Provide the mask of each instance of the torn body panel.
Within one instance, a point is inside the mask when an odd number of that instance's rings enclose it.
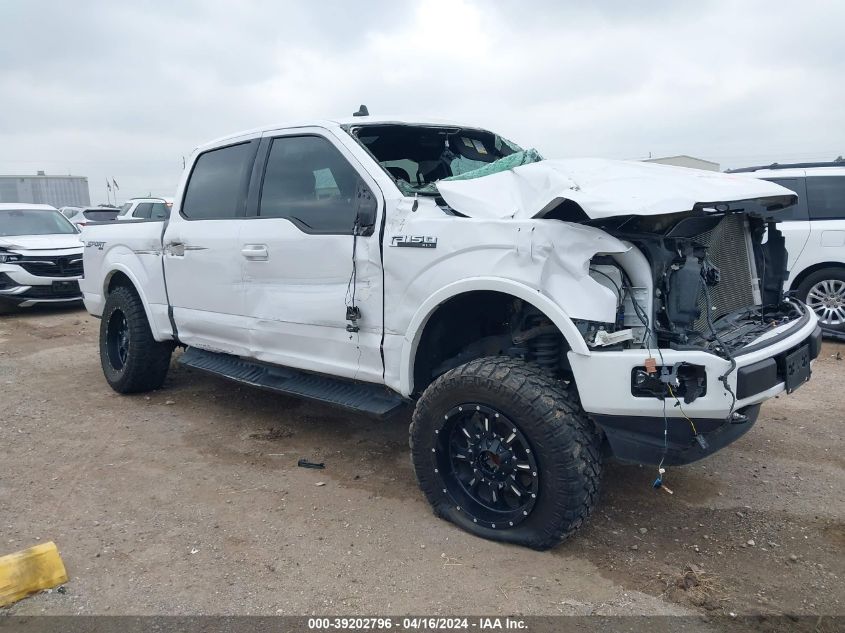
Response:
[[[544,160],[475,179],[439,181],[437,187],[445,202],[460,214],[476,218],[520,219],[546,217],[567,199],[577,204],[589,220],[618,216],[635,216],[658,215],[685,212],[701,206],[765,199],[770,206],[779,208],[795,204],[797,197],[790,190],[770,182],[749,179],[734,175],[641,162],[600,159],[570,159],[566,160]]]
[[[618,303],[613,292],[590,276],[590,260],[598,254],[625,255],[631,247],[597,228],[570,223],[528,219],[508,222],[483,219],[459,219],[447,215],[428,197],[413,201],[403,199],[388,216],[384,240],[386,367],[405,367],[412,363],[421,332],[432,312],[447,299],[458,294],[478,290],[502,292],[527,301],[559,326],[572,349],[588,353],[585,343],[571,320],[614,321]],[[413,391],[410,366],[405,377],[387,374],[388,384],[407,396]],[[435,248],[400,248],[396,244],[418,236]],[[397,354],[405,360],[390,357]],[[401,342],[388,340],[401,337]]]

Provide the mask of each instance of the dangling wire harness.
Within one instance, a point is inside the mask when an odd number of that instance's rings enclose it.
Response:
[[[346,325],[346,330],[351,333],[359,332],[358,321],[361,315],[360,310],[356,303],[357,271],[357,265],[356,261],[357,253],[357,239],[360,232],[360,228],[357,216],[353,228],[352,267],[350,278],[347,287],[345,299],[346,311],[346,320],[350,322]]]

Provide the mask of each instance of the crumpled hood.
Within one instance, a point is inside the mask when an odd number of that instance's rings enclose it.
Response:
[[[521,219],[541,217],[566,199],[576,202],[591,220],[623,215],[656,215],[689,211],[698,204],[727,203],[765,198],[781,198],[782,206],[788,206],[798,201],[793,191],[767,181],[743,176],[642,162],[601,159],[565,159],[561,160],[544,160],[475,179],[438,181],[437,188],[447,205],[465,216],[492,219],[516,218]]]
[[[12,236],[0,237],[0,249],[15,250],[55,250],[75,248],[82,248],[83,245],[78,234],[56,234],[50,235]]]

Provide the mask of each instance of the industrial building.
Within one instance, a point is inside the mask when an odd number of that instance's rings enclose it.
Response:
[[[57,208],[64,206],[76,206],[81,207],[90,205],[90,199],[89,186],[87,177],[69,175],[65,176],[46,175],[43,171],[38,171],[36,175],[0,175],[0,203],[15,202],[53,205]]]

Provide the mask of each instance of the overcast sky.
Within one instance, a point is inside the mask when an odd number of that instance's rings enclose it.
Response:
[[[360,2],[257,2],[216,0],[136,2],[0,0],[0,174],[45,172],[89,176],[93,203],[105,202],[105,177],[119,181],[119,199],[145,194],[172,195],[182,171],[182,158],[203,142],[242,129],[291,120],[350,115],[361,102],[378,114],[420,114],[477,123],[551,157],[595,156],[625,159],[686,153],[719,162],[723,167],[791,160],[830,160],[845,152],[845,2],[708,1],[482,2],[459,0]]]

